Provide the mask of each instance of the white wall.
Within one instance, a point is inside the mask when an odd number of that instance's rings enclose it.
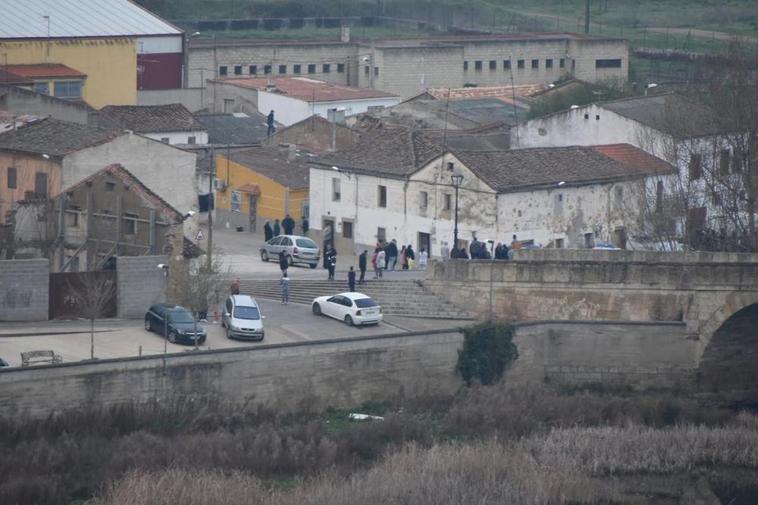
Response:
[[[265,115],[274,109],[276,121],[286,127],[299,122],[315,114],[328,119],[328,110],[335,108],[344,108],[346,116],[362,113],[367,111],[369,107],[375,106],[390,107],[401,102],[399,97],[365,99],[366,100],[350,100],[330,102],[319,102],[312,104],[302,100],[275,93],[263,91],[258,91],[258,111]]]
[[[186,131],[182,132],[169,132],[147,133],[144,136],[161,142],[163,138],[168,138],[168,145],[177,145],[189,144],[189,137],[195,137],[195,144],[200,145],[208,144],[208,135],[207,131]]]

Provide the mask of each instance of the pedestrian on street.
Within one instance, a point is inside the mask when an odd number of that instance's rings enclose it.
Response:
[[[307,218],[308,217],[303,216],[302,219],[301,226],[303,235],[307,236],[308,231],[309,229],[309,222]]]
[[[275,237],[280,235],[281,233],[281,229],[279,219],[275,219],[274,225],[273,228],[273,236]]]
[[[407,246],[403,245],[399,254],[399,258],[398,263],[401,270],[406,270],[407,268],[406,247]]]
[[[275,133],[275,121],[274,110],[271,110],[269,114],[267,116],[267,136],[269,137]]]
[[[268,242],[274,236],[273,234],[273,230],[269,221],[267,220],[266,219],[264,226],[264,231],[265,241]]]
[[[230,289],[231,295],[239,295],[240,293],[240,280],[238,277],[236,280],[231,283]]]
[[[365,284],[365,276],[367,265],[367,250],[364,250],[359,256],[359,267],[360,273],[359,284]]]
[[[283,276],[286,277],[289,264],[288,263],[288,258],[284,251],[280,251],[279,256],[279,266]]]
[[[385,247],[385,251],[387,263],[387,270],[394,270],[397,261],[398,253],[397,243],[395,239],[392,239],[390,243]]]
[[[349,291],[351,292],[355,292],[356,274],[354,270],[354,268],[351,264],[348,274],[348,281]]]
[[[447,242],[443,242],[441,248],[441,256],[443,260],[447,259],[448,257],[452,257],[451,255],[451,251],[449,247]]]
[[[287,216],[283,219],[282,223],[282,227],[284,230],[284,234],[287,235],[292,235],[295,227],[295,222],[293,218],[288,214],[285,215]]]
[[[376,268],[375,266],[376,279],[383,277],[383,271],[386,266],[386,254],[384,250],[380,248],[377,252],[376,259]]]
[[[288,304],[289,298],[289,283],[290,279],[287,276],[285,271],[283,275],[280,280],[282,304]]]
[[[418,265],[420,270],[425,270],[427,266],[428,262],[428,254],[424,248],[420,248],[419,254]]]
[[[406,248],[406,259],[408,266],[408,270],[413,270],[415,265],[415,252],[414,252],[411,244],[409,244]]]
[[[334,280],[335,276],[336,263],[337,257],[337,253],[333,246],[331,246],[326,254],[326,261],[329,274],[328,280]]]

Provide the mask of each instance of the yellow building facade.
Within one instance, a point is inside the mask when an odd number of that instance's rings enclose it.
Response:
[[[273,169],[269,160],[258,167],[252,156],[245,159],[244,163],[236,161],[224,155],[216,155],[216,189],[215,193],[216,221],[218,225],[240,226],[249,231],[262,231],[266,219],[273,223],[275,219],[282,220],[288,213],[298,224],[298,231],[301,218],[308,212],[309,192],[307,181],[307,166],[281,163],[281,171]],[[293,171],[298,171],[301,177],[289,177]],[[305,183],[301,182],[305,173]]]
[[[137,101],[137,60],[136,39],[124,37],[108,38],[56,39],[34,39],[11,41],[0,41],[0,65],[62,64],[86,74],[82,91],[82,99],[95,108],[99,108],[106,105],[134,105]]]

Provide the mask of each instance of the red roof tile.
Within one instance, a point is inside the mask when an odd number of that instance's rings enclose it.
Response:
[[[674,171],[674,167],[665,161],[629,144],[609,144],[592,146],[596,151],[642,174],[657,174],[670,173]]]
[[[63,64],[31,64],[27,65],[9,65],[2,68],[9,73],[20,77],[29,79],[38,78],[56,78],[60,77],[79,78],[83,78],[87,75]]]
[[[390,98],[398,96],[368,88],[360,88],[338,85],[303,77],[288,77],[286,78],[238,78],[220,79],[215,81],[244,88],[256,89],[260,91],[265,91],[272,86],[278,93],[309,102],[332,102],[346,100],[354,100],[376,98]]]

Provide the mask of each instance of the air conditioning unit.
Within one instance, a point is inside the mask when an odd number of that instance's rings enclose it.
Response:
[[[226,190],[227,186],[226,180],[217,178],[215,180],[215,189],[222,192]]]

